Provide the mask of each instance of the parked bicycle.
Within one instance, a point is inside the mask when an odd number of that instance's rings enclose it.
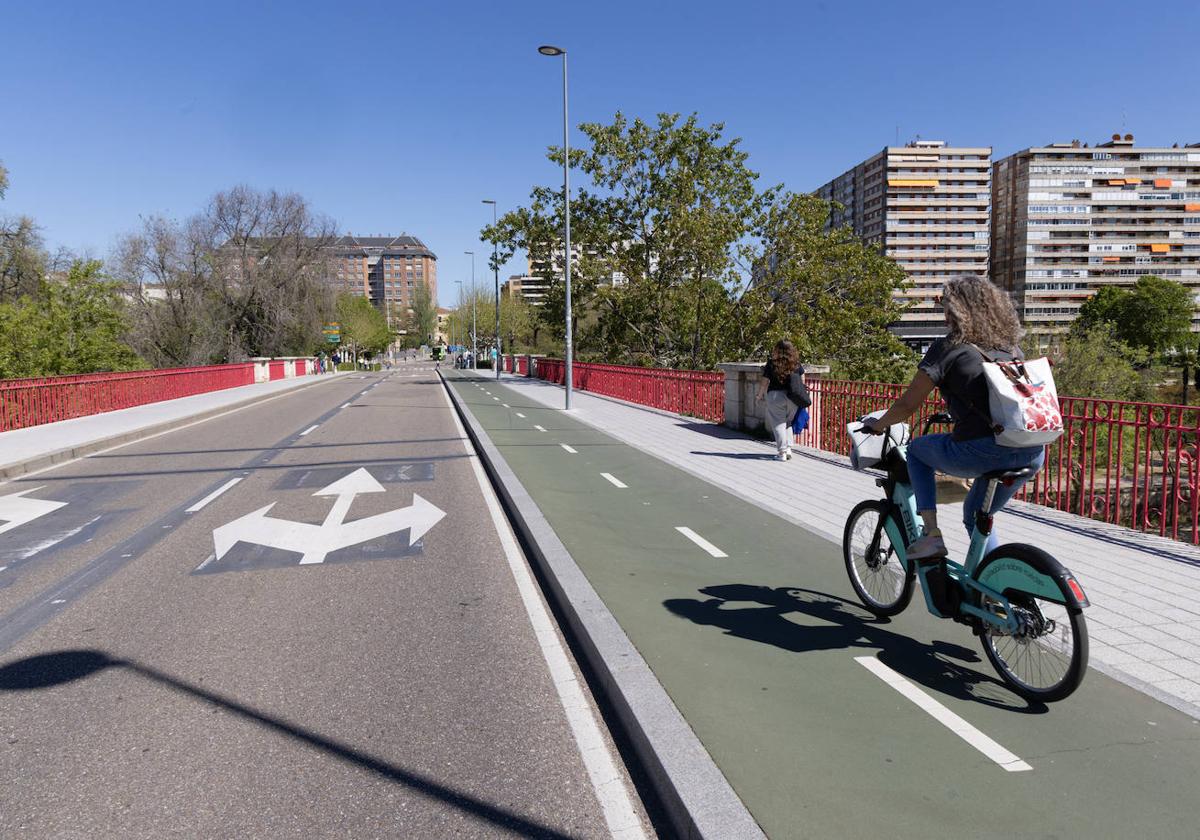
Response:
[[[905,549],[921,536],[921,525],[907,471],[906,444],[890,427],[883,437],[880,464],[887,476],[876,480],[886,498],[861,502],[851,511],[844,530],[843,555],[850,582],[865,607],[879,618],[898,614],[909,605],[915,581],[919,578],[929,613],[969,625],[981,639],[985,655],[1005,682],[1018,694],[1031,701],[1056,701],[1068,696],[1081,684],[1088,661],[1088,638],[1082,610],[1089,605],[1083,590],[1072,574],[1048,553],[1030,544],[1004,544],[983,555],[994,522],[989,512],[997,485],[1027,478],[1032,469],[999,470],[980,477],[988,482],[986,496],[976,519],[966,557],[961,565],[946,558],[947,596],[940,611],[930,593],[927,575],[936,565],[909,562]],[[951,422],[950,415],[938,414],[926,421],[924,433],[934,424]]]

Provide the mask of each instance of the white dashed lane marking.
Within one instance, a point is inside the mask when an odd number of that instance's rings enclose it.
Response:
[[[727,554],[700,536],[690,528],[683,526],[676,526],[676,530],[686,537],[713,557],[718,558],[724,558],[728,556]]]
[[[535,424],[534,428],[540,432],[546,432],[546,430],[544,427]]]
[[[205,497],[191,506],[185,509],[185,512],[192,513],[199,511],[218,497],[241,481],[243,479],[238,477],[230,480],[225,483]]]
[[[318,428],[319,424],[316,424],[312,426],[301,432],[299,436],[306,436],[316,429]]]
[[[610,473],[602,472],[601,476],[616,487],[623,489],[627,488],[627,485],[618,479]]]
[[[972,746],[1008,772],[1032,771],[1033,767],[1009,751],[918,687],[873,656],[854,657],[858,662]]]
[[[573,454],[577,454],[577,450],[568,445],[564,443],[560,443],[560,446],[569,453]]]

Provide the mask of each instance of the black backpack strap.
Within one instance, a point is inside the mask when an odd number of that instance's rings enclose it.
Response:
[[[970,409],[985,421],[992,430],[994,435],[1000,435],[1004,430],[1004,426],[996,423],[989,413],[981,410],[971,401],[964,399]],[[986,353],[978,346],[967,341],[966,344],[976,350],[985,361],[995,364],[1001,364],[997,360]]]

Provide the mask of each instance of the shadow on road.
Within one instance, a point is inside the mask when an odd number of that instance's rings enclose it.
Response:
[[[699,589],[706,599],[669,599],[663,603],[670,612],[699,624],[721,628],[729,635],[798,653],[855,648],[878,649],[878,659],[910,680],[948,696],[1018,712],[1040,714],[1049,711],[1044,704],[1028,702],[1009,691],[1002,681],[959,663],[979,663],[982,658],[971,649],[939,640],[928,645],[884,628],[886,621],[859,617],[867,614],[854,602],[832,595],[805,589],[744,584],[722,584]],[[803,626],[786,618],[790,614],[798,614],[825,622],[819,626]]]
[[[529,820],[511,812],[356,749],[257,710],[228,698],[134,661],[111,657],[103,651],[91,649],[75,649],[34,656],[12,662],[0,669],[0,691],[29,691],[54,687],[87,677],[110,668],[128,671],[166,687],[233,713],[284,736],[298,740],[331,756],[362,768],[390,781],[406,786],[420,794],[461,810],[483,821],[523,837],[547,838],[551,840],[570,840],[570,835]]]

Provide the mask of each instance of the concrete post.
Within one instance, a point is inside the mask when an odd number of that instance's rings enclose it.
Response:
[[[725,374],[724,425],[730,428],[751,432],[764,429],[765,401],[757,399],[757,388],[765,361],[722,363],[718,366]],[[805,365],[805,378],[811,392],[813,384],[830,371],[828,365]],[[810,428],[816,428],[820,409],[819,402],[814,393],[814,401],[810,409]]]

